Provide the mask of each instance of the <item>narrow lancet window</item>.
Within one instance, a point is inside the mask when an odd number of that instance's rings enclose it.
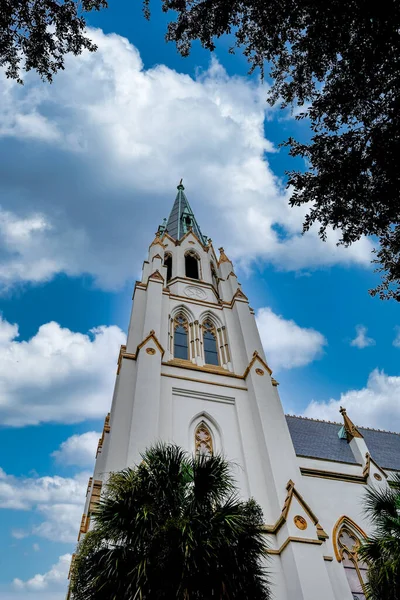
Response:
[[[205,423],[201,422],[197,427],[195,431],[195,448],[196,454],[200,454],[208,456],[213,456],[213,444],[211,432]]]
[[[212,365],[219,365],[218,349],[217,346],[216,331],[214,326],[212,322],[207,320],[203,324],[203,335],[204,355],[205,363]]]
[[[194,253],[188,252],[185,256],[185,269],[186,277],[194,279],[199,279],[199,262],[197,257]]]
[[[185,360],[189,360],[188,345],[188,325],[187,320],[182,316],[180,315],[175,318],[174,341],[174,358],[177,358]]]
[[[164,260],[164,266],[168,267],[167,268],[167,282],[169,282],[172,277],[172,257],[170,254],[166,254]]]

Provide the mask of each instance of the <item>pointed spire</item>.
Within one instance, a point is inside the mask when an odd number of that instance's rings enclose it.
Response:
[[[206,243],[206,238],[202,234],[193,212],[190,206],[187,198],[184,192],[184,187],[181,179],[177,188],[178,191],[175,200],[174,204],[166,224],[166,231],[173,239],[180,240],[190,229],[195,234],[204,246]]]
[[[363,438],[363,435],[359,431],[350,418],[347,414],[345,407],[340,407],[340,412],[343,418],[344,424],[344,429],[346,433],[347,441],[350,442],[354,438]]]

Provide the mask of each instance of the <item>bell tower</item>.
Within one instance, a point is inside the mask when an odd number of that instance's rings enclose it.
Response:
[[[112,404],[98,448],[94,476],[89,481],[87,499],[81,526],[81,535],[90,528],[90,513],[110,472],[123,469],[140,461],[141,452],[157,441],[174,442],[189,452],[221,452],[235,464],[237,483],[243,498],[254,497],[262,507],[270,543],[270,570],[275,600],[335,600],[323,558],[326,533],[309,503],[306,485],[302,478],[278,393],[278,386],[265,357],[253,311],[236,275],[233,264],[222,248],[216,253],[211,240],[202,233],[180,182],[169,218],[159,227],[143,265],[141,280],[136,282],[126,345],[121,347]]]

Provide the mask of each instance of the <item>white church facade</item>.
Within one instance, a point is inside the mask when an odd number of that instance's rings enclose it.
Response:
[[[143,265],[142,278],[136,283],[126,346],[121,347],[111,411],[107,416],[98,448],[94,473],[88,484],[87,497],[79,535],[83,535],[90,526],[90,517],[109,473],[139,463],[141,452],[158,440],[174,442],[188,451],[221,452],[236,465],[235,476],[243,498],[254,497],[262,507],[269,540],[269,566],[273,599],[278,600],[364,600],[363,585],[365,570],[357,555],[358,542],[372,530],[363,512],[362,499],[367,485],[386,486],[390,472],[400,470],[400,435],[356,427],[343,409],[339,424],[285,415],[278,393],[278,383],[273,377],[263,350],[253,311],[239,283],[232,264],[221,247],[217,257],[211,241],[202,235],[181,183],[169,219],[159,229]]]

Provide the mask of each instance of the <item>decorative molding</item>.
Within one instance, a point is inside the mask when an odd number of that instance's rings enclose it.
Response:
[[[318,545],[322,545],[323,541],[317,539],[298,537],[292,537],[292,536],[287,538],[278,550],[272,549],[268,549],[266,554],[276,555],[280,555],[289,544],[290,543],[300,543]]]
[[[345,481],[345,482],[361,484],[366,484],[366,478],[362,475],[358,475],[336,472],[317,469],[305,467],[300,467],[301,474],[304,476],[321,478],[325,479]]]
[[[88,517],[95,511],[98,504],[100,500],[102,485],[102,481],[100,480],[94,480],[93,482],[93,486],[89,504],[88,515]]]
[[[255,370],[256,374],[260,376],[264,376],[265,372],[261,369],[260,368],[256,368]]]
[[[93,477],[90,477],[88,481],[87,489],[86,493],[86,497],[91,489],[93,481]]]
[[[160,232],[157,232],[155,235],[155,237],[149,248],[150,248],[155,245],[159,245],[163,247],[163,245],[160,238]]]
[[[225,262],[229,262],[232,264],[230,260],[226,255],[223,247],[221,247],[219,248],[220,256],[218,262],[218,267],[221,263]]]
[[[154,355],[156,354],[156,350],[153,348],[151,347],[146,349],[146,353],[150,355]]]
[[[217,386],[226,388],[235,389],[246,391],[249,389],[247,387],[235,386],[233,385],[216,382],[207,382],[203,380],[171,374],[165,373],[161,373],[161,376],[167,377],[175,379],[179,379],[181,380],[206,384],[210,383],[213,386]],[[167,363],[162,363],[167,365],[169,364]]]
[[[263,360],[257,351],[255,351],[252,358],[243,375],[243,378],[246,378],[256,361],[259,361],[264,368],[266,369],[270,376],[272,373],[272,371],[265,361]]]
[[[68,575],[68,579],[72,578],[71,577],[74,564],[76,556],[76,553],[73,553],[71,557],[71,561],[69,570]]]
[[[207,298],[207,294],[201,287],[192,285],[188,285],[184,290],[184,294],[189,298],[195,298],[200,300],[204,300]]]
[[[135,358],[136,359],[138,355],[140,350],[146,345],[148,341],[152,339],[159,350],[163,358],[165,351],[164,349],[158,340],[155,334],[155,330],[151,330],[149,334],[137,347]],[[124,358],[127,356],[123,356]]]
[[[346,433],[347,437],[347,441],[349,442],[354,438],[363,438],[363,436],[359,431],[350,418],[347,414],[346,410],[344,407],[340,407],[340,411],[339,411],[342,415],[343,416],[344,426]]]
[[[238,288],[235,293],[232,299],[232,304],[237,300],[241,300],[246,302],[247,303],[248,303],[248,299],[246,295],[244,294],[240,288]]]
[[[333,528],[332,536],[334,549],[336,558],[338,562],[342,562],[342,556],[338,544],[338,537],[339,531],[342,526],[346,526],[358,534],[364,539],[368,538],[367,537],[366,533],[350,518],[345,515],[342,515],[335,524]]]
[[[237,375],[220,366],[206,365],[208,366],[200,366],[193,363],[188,360],[178,359],[175,358],[167,362],[162,362],[162,364],[166,366],[177,367],[192,370],[229,377],[240,379],[243,379],[243,376]]]
[[[306,519],[300,515],[296,515],[293,520],[293,521],[295,525],[298,529],[303,530],[307,529],[308,525]]]
[[[321,543],[330,537],[328,535],[323,529],[319,522],[319,520],[310,507],[303,498],[299,492],[295,488],[295,483],[290,479],[286,487],[287,493],[282,510],[282,511],[280,516],[274,525],[265,525],[264,530],[268,533],[276,534],[282,526],[287,520],[289,511],[293,497],[295,497],[306,513],[312,522],[316,527],[316,533],[318,540],[314,540],[314,543]]]
[[[370,475],[370,472],[371,462],[379,472],[374,474],[374,478],[381,482],[382,478],[382,477],[387,480],[388,476],[385,472],[376,462],[371,456],[369,452],[367,452],[365,456],[366,460],[365,465],[363,471],[363,477],[367,480]],[[377,475],[380,475],[380,478],[377,477]]]
[[[205,422],[201,421],[199,425],[196,428],[194,436],[195,438],[195,448],[196,454],[209,456],[213,456],[213,442],[211,433]]]
[[[172,390],[173,395],[178,396],[200,400],[204,400],[214,402],[218,402],[228,404],[235,404],[235,398],[230,396],[221,396],[214,393],[210,393],[178,388],[173,387]]]
[[[280,386],[279,385],[279,383],[275,378],[271,377],[271,382],[274,387]]]
[[[90,523],[90,518],[88,515],[84,514],[83,513],[82,517],[79,531],[77,540],[80,541],[80,539],[82,535],[87,533],[89,529]]]
[[[105,434],[110,432],[110,413],[108,413],[105,418],[102,434],[100,438],[99,438],[96,455],[96,458],[101,451],[103,446],[105,435]]]
[[[333,561],[333,557],[331,556],[324,555],[323,557],[324,561],[332,562]]]
[[[163,260],[163,259],[160,254],[156,254],[152,259],[153,262],[156,258],[157,259]]]
[[[149,280],[156,280],[157,282],[164,283],[164,279],[159,270],[157,270],[149,276]]]

